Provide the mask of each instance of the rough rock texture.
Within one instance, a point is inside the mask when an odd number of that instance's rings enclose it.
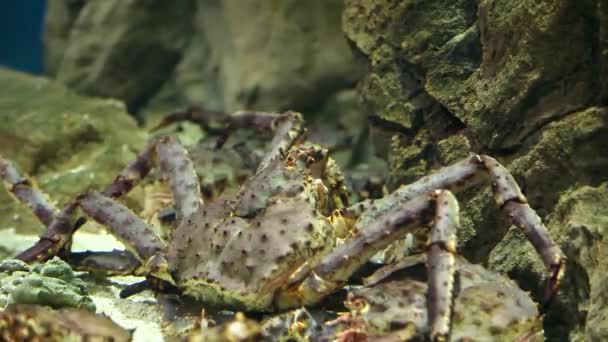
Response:
[[[146,136],[138,131],[134,120],[126,114],[124,105],[118,101],[81,97],[57,82],[0,68],[0,154],[16,163],[21,170],[35,178],[39,186],[56,201],[61,204],[74,195],[91,187],[98,188],[109,183],[121,168],[134,157],[137,150],[143,146]],[[4,188],[0,186],[0,228],[14,227],[20,231],[31,231],[41,226],[28,209],[20,206],[9,195]]]
[[[417,179],[441,165],[449,164],[472,152],[494,155],[513,173],[531,204],[544,220],[556,214],[560,197],[583,186],[596,186],[608,180],[605,170],[608,166],[608,118],[605,72],[608,61],[606,53],[607,12],[604,2],[591,0],[518,1],[495,0],[423,1],[391,1],[346,0],[343,18],[343,27],[355,50],[370,68],[359,84],[359,93],[371,115],[372,131],[377,153],[389,161],[391,188]],[[471,260],[485,263],[492,248],[504,237],[507,230],[489,196],[490,190],[473,189],[461,195],[462,228],[459,234],[460,251]],[[549,312],[545,327],[550,338],[566,338],[569,331],[585,333],[588,338],[606,338],[600,324],[590,325],[608,312],[594,303],[587,304],[583,289],[583,294],[564,295]],[[491,266],[503,270],[510,270],[496,260],[524,263],[515,276],[538,296],[542,280],[539,258],[522,238],[509,230],[502,253],[494,252]],[[569,268],[572,277],[583,283],[588,271],[581,266]],[[571,310],[588,307],[589,316]],[[562,234],[551,228],[556,239]],[[592,317],[591,306],[597,311]],[[510,241],[521,243],[515,247]]]
[[[3,302],[3,307],[8,304],[32,304],[47,305],[54,308],[73,307],[95,310],[95,305],[89,296],[86,283],[75,276],[73,271],[68,264],[58,258],[54,258],[44,264],[39,264],[32,267],[18,260],[5,260],[0,263],[0,301]]]
[[[169,76],[181,57],[181,53],[191,33],[191,18],[194,11],[194,0],[181,1],[177,3],[170,2],[122,0],[88,1],[80,10],[70,29],[68,40],[57,71],[57,78],[82,93],[93,95],[117,98],[123,100],[131,110],[137,109],[155,93]],[[56,12],[50,12],[47,18],[47,24],[51,30],[61,22],[61,16],[51,17]],[[48,45],[49,56],[57,55],[62,47],[61,43],[56,46]]]

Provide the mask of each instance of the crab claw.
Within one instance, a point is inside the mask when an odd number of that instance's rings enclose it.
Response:
[[[177,286],[173,278],[169,272],[169,266],[167,261],[165,257],[161,254],[156,254],[147,261],[146,268],[148,271],[148,275],[157,279],[163,280],[173,286]]]
[[[132,296],[148,289],[160,292],[171,292],[171,290],[176,289],[176,284],[173,278],[170,274],[168,264],[164,255],[157,253],[150,258],[146,263],[147,276],[146,279],[140,282],[129,285],[122,290],[119,294],[121,298],[126,298]]]

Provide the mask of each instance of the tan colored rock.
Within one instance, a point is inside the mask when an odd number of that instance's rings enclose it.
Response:
[[[125,102],[130,111],[136,111],[158,90],[170,75],[178,62],[191,34],[191,19],[195,9],[194,0],[187,0],[176,2],[121,0],[109,0],[107,1],[88,1],[80,11],[70,30],[69,36],[57,74],[57,78],[79,92],[90,95],[117,98]],[[51,51],[62,48],[56,45]],[[55,19],[49,19],[49,23],[54,23]]]

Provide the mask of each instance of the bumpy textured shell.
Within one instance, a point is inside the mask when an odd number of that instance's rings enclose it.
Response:
[[[455,300],[451,340],[456,341],[470,340],[489,341],[495,340],[508,341],[518,341],[528,337],[528,341],[542,340],[542,324],[536,305],[525,292],[520,289],[515,282],[495,272],[490,271],[478,265],[471,264],[462,258],[457,258],[457,268],[460,289]],[[427,284],[423,281],[415,280],[404,274],[398,274],[394,268],[394,273],[372,285],[352,292],[349,297],[352,309],[354,303],[362,301],[368,306],[359,312],[369,335],[382,335],[413,325],[419,333],[425,333],[428,326],[426,303]]]
[[[187,219],[173,232],[168,261],[178,284],[186,293],[207,303],[250,310],[270,310],[276,289],[283,285],[292,272],[304,263],[322,254],[334,245],[335,238],[329,220],[317,209],[315,185],[305,170],[286,166],[278,159],[271,168],[262,171],[245,185],[234,203],[227,203],[222,197],[212,203],[206,203],[200,211]]]

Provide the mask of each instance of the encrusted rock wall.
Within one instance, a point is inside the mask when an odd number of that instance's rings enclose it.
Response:
[[[586,331],[587,338],[606,338],[605,321],[608,310],[602,309],[594,295],[607,280],[596,263],[580,260],[580,255],[593,252],[607,253],[601,238],[573,249],[570,234],[564,233],[564,222],[569,220],[561,210],[566,194],[601,190],[600,184],[608,180],[608,115],[605,72],[607,63],[607,5],[595,0],[510,1],[506,0],[469,0],[447,1],[346,0],[342,25],[357,54],[369,66],[358,87],[366,109],[372,114],[372,131],[377,151],[390,162],[392,188],[412,181],[471,152],[491,154],[499,159],[515,175],[530,203],[549,224],[552,235],[564,249],[571,263],[564,290],[546,318],[547,336],[556,340],[579,337]],[[539,260],[517,230],[508,232],[491,200],[489,190],[474,189],[461,195],[462,228],[459,234],[461,252],[474,261],[488,262],[488,255],[506,233],[506,238],[492,253],[489,266],[507,272],[538,295],[543,275],[542,263],[532,266],[528,259]],[[586,229],[599,230],[603,219],[598,218]],[[585,215],[608,215],[598,209]],[[522,248],[528,248],[530,253],[522,253]]]

